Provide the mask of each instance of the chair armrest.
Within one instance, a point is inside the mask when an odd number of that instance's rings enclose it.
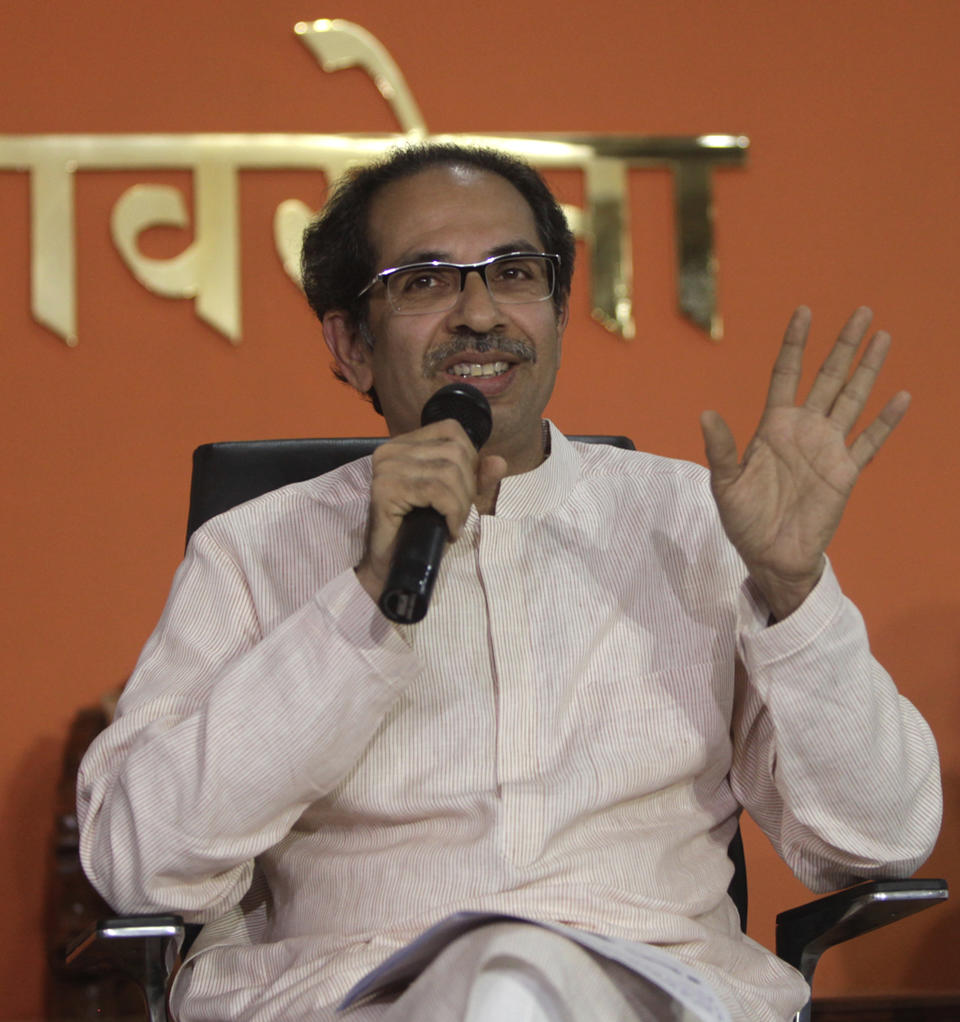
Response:
[[[908,879],[864,883],[778,914],[776,921],[776,947],[778,956],[798,969],[809,984],[820,956],[827,948],[948,900],[948,885],[943,879]]]
[[[166,1018],[166,993],[170,978],[178,964],[186,929],[181,917],[174,915],[147,915],[103,919],[66,949],[66,965],[94,972],[105,970],[119,970],[135,981],[143,993],[150,1022],[163,1022]]]

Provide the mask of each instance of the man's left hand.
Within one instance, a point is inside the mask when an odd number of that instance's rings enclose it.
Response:
[[[890,347],[890,335],[880,330],[871,338],[851,375],[850,370],[873,316],[868,308],[855,310],[820,369],[804,404],[795,404],[811,317],[809,309],[800,306],[790,320],[773,371],[763,416],[740,462],[736,442],[728,426],[716,412],[703,412],[701,420],[713,491],[724,528],[777,620],[782,620],[801,604],[822,575],[825,550],[836,529],[855,481],[906,412],[911,396],[903,390],[890,399],[876,418],[848,446],[846,441],[865,405]]]

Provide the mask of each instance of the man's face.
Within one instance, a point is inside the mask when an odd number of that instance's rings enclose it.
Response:
[[[372,351],[354,334],[352,366],[340,366],[359,390],[375,386],[391,436],[419,428],[422,405],[438,388],[452,382],[468,382],[478,387],[490,401],[495,427],[484,452],[503,454],[514,473],[534,467],[542,458],[541,416],[552,391],[560,357],[560,342],[567,311],[558,316],[553,300],[516,304],[496,304],[477,273],[470,273],[456,305],[446,312],[411,315],[396,314],[391,307],[382,282],[370,292],[368,324],[374,342]],[[385,186],[370,206],[368,230],[378,269],[431,260],[470,264],[509,251],[543,251],[543,243],[536,230],[531,209],[519,192],[504,177],[470,168],[441,165]]]

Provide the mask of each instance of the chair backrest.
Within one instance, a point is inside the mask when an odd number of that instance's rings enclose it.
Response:
[[[288,484],[312,478],[371,453],[385,438],[306,438],[210,443],[199,447],[194,451],[187,533],[188,541],[194,530],[210,518],[246,501]],[[728,891],[739,912],[742,929],[747,929],[747,889],[744,851],[739,828],[729,846],[728,853],[734,865],[734,875]],[[632,440],[623,436],[578,435],[569,439],[591,443],[604,443],[628,450],[635,449]]]
[[[194,451],[187,538],[205,521],[241,503],[288,484],[312,478],[371,453],[385,438],[308,438],[210,443],[199,447]],[[633,441],[623,436],[572,436],[573,440],[595,443],[604,443],[630,450],[634,449]]]

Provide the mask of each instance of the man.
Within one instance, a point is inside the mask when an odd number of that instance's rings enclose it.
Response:
[[[842,596],[824,554],[856,477],[906,411],[909,396],[900,392],[848,447],[847,442],[890,343],[878,332],[852,368],[871,315],[861,308],[848,321],[803,405],[794,404],[810,313],[795,312],[777,360],[765,412],[743,459],[719,415],[702,416],[710,470],[647,455],[571,443],[541,418],[559,365],[574,249],[556,202],[532,170],[497,153],[428,146],[403,150],[353,175],[305,237],[304,283],[341,377],[376,401],[392,437],[372,458],[258,499],[210,522],[195,535],[165,611],[122,698],[117,720],[89,751],[80,775],[81,856],[91,878],[120,911],[176,911],[207,924],[173,994],[181,1019],[329,1019],[350,985],[445,916],[468,909],[567,927],[562,934],[520,922],[483,927],[449,945],[397,1001],[349,1009],[359,1019],[664,1019],[690,1017],[637,967],[616,964],[654,944],[712,990],[736,1020],[788,1019],[807,997],[800,977],[741,933],[730,898],[727,846],[746,806],[799,877],[818,891],[863,877],[911,873],[930,851],[940,823],[937,752],[926,725],[870,656],[860,615]],[[419,625],[394,626],[377,609],[401,520],[417,505],[441,511],[451,537],[428,615]],[[469,378],[492,406],[493,433],[479,455],[455,421],[419,427],[421,406],[444,383]],[[609,953],[580,947],[592,932],[608,938]]]

